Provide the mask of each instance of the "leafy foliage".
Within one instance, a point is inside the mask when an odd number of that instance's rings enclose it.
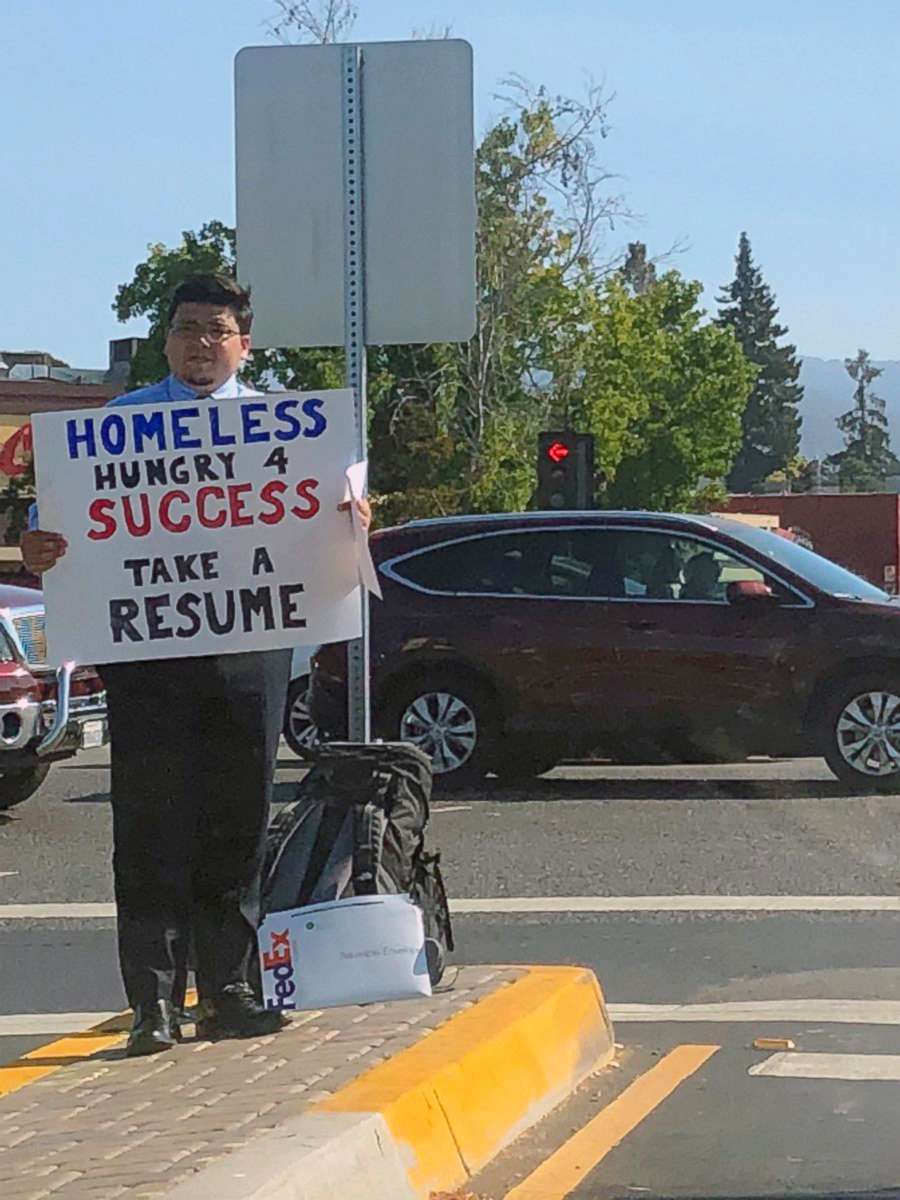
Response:
[[[741,414],[752,384],[753,373],[731,333],[703,320],[705,313],[698,306],[701,284],[684,280],[676,271],[669,271],[645,290],[634,294],[620,278],[611,279],[601,291],[585,296],[585,326],[576,333],[582,365],[581,383],[572,391],[568,406],[575,427],[596,433],[599,462],[608,482],[603,501],[609,507],[662,509],[702,508],[721,498],[721,481],[729,468],[741,437]]]
[[[180,245],[171,249],[160,243],[149,245],[147,259],[138,265],[131,281],[119,287],[113,307],[120,322],[143,316],[149,320],[149,332],[131,363],[130,386],[136,387],[163,379],[169,370],[164,351],[166,332],[166,310],[174,289],[189,276],[199,273],[235,274],[235,230],[215,220],[202,226],[198,232],[184,231]],[[243,374],[252,383],[273,379],[287,387],[325,388],[343,386],[342,352],[326,349],[297,349],[286,351],[255,350]]]
[[[21,535],[27,527],[29,509],[36,496],[36,491],[33,459],[29,458],[27,469],[23,474],[10,478],[0,492],[0,514],[6,516],[5,545],[18,545]]]
[[[842,491],[861,492],[883,490],[887,475],[900,473],[900,463],[890,447],[890,438],[884,400],[872,391],[872,384],[882,373],[882,369],[874,366],[867,351],[860,349],[854,359],[845,359],[845,368],[856,385],[853,395],[854,406],[836,421],[845,439],[845,449],[827,460],[836,475]]]
[[[507,87],[506,114],[489,129],[477,150],[477,329],[466,345],[376,346],[368,349],[371,483],[381,523],[421,516],[527,508],[534,493],[537,434],[549,421],[596,433],[609,504],[670,508],[714,502],[740,440],[740,414],[753,380],[731,332],[706,322],[697,302],[701,288],[671,271],[659,279],[643,245],[633,242],[626,265],[603,260],[604,231],[627,212],[621,197],[609,192],[610,175],[599,164],[597,147],[607,132],[606,103],[595,88],[579,101],[552,95],[514,78]],[[133,385],[164,376],[165,303],[175,285],[194,271],[234,271],[234,230],[214,220],[173,248],[153,244],[131,281],[119,288],[114,307],[120,319],[148,316],[151,334],[134,363]],[[343,385],[343,353],[333,350],[254,351],[246,375],[251,381],[297,388],[337,387]]]
[[[772,473],[785,467],[799,453],[801,418],[797,408],[803,397],[803,387],[797,383],[800,368],[795,345],[777,345],[787,330],[777,322],[778,309],[770,288],[763,280],[760,269],[754,265],[747,233],[741,233],[737,257],[735,278],[719,298],[719,325],[732,329],[746,357],[756,368],[755,382],[743,415],[741,445],[730,475],[729,484],[733,491],[746,492],[756,487]]]

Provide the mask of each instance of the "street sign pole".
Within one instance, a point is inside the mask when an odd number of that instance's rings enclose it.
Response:
[[[344,175],[344,334],[347,386],[353,389],[357,440],[357,457],[360,462],[367,458],[365,286],[364,167],[364,149],[362,123],[363,52],[357,44],[342,47],[342,100]],[[348,735],[350,741],[368,743],[371,739],[371,706],[369,660],[369,607],[367,590],[360,587],[361,637],[350,644],[348,651]]]

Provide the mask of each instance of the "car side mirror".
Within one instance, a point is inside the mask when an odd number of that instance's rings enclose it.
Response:
[[[733,605],[758,607],[772,605],[776,599],[773,590],[762,581],[742,580],[729,584],[726,593],[728,602]]]

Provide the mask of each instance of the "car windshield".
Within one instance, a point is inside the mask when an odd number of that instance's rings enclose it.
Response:
[[[821,591],[838,598],[877,603],[889,603],[892,597],[882,589],[826,558],[780,535],[748,525],[739,527],[736,522],[722,522],[720,528],[775,563],[805,579]]]

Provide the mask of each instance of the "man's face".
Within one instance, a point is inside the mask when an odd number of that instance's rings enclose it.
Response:
[[[208,303],[186,302],[179,305],[173,317],[165,344],[165,353],[172,372],[200,395],[206,395],[214,391],[235,373],[250,351],[250,336],[240,333],[234,313],[227,307]]]

